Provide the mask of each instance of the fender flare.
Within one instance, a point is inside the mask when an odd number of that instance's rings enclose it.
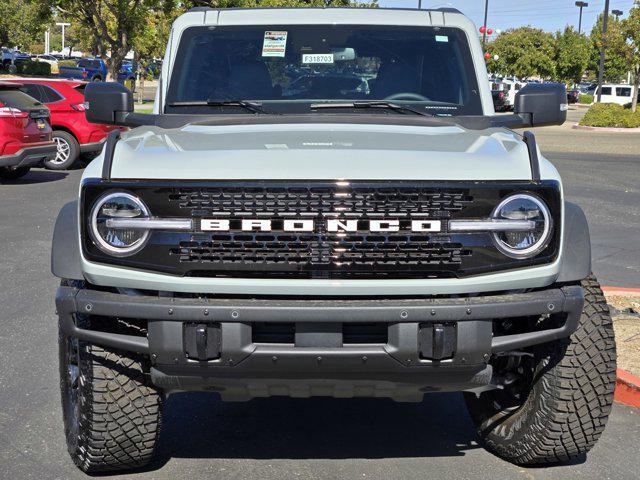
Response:
[[[588,223],[585,215],[582,209],[577,205],[573,203],[564,201],[564,216],[563,243],[560,272],[557,281],[560,282],[572,282],[579,281],[587,277],[591,274],[591,247]]]
[[[78,219],[78,200],[67,203],[63,206],[59,213],[55,224],[53,236],[51,256],[51,270],[54,276],[64,279],[79,280],[84,280],[84,278],[81,267]]]

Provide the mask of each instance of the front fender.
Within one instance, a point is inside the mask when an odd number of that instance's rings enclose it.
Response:
[[[589,276],[591,272],[591,249],[589,229],[586,217],[582,209],[577,205],[573,203],[564,201],[564,217],[563,244],[561,260],[561,267],[557,281],[560,282],[572,282],[579,281]]]
[[[81,267],[78,219],[78,201],[72,201],[63,206],[57,218],[55,225],[52,243],[51,260],[51,272],[57,277],[65,279],[84,280]]]

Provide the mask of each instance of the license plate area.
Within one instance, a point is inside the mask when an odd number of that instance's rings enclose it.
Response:
[[[457,323],[453,322],[446,322],[444,323],[426,323],[420,324],[418,334],[418,347],[420,358],[430,360],[444,360],[453,358],[455,354],[457,345]]]

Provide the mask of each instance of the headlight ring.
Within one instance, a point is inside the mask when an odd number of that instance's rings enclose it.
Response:
[[[103,195],[95,202],[90,214],[90,232],[92,240],[101,251],[114,256],[130,256],[141,250],[149,239],[150,230],[135,228],[111,228],[106,225],[106,221],[110,218],[131,218],[142,219],[151,217],[148,208],[140,198],[125,192],[112,192]]]
[[[536,222],[536,226],[532,231],[516,232],[496,232],[492,234],[495,245],[502,253],[512,258],[519,259],[531,258],[541,252],[550,243],[553,226],[553,221],[548,207],[542,200],[533,194],[521,193],[506,197],[493,211],[492,218],[497,219],[530,220]]]

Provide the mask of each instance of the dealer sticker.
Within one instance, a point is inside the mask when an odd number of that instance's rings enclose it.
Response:
[[[287,37],[287,31],[265,31],[263,43],[262,54],[263,57],[285,57]]]
[[[334,57],[333,53],[328,53],[326,54],[302,54],[302,64],[334,64]]]

